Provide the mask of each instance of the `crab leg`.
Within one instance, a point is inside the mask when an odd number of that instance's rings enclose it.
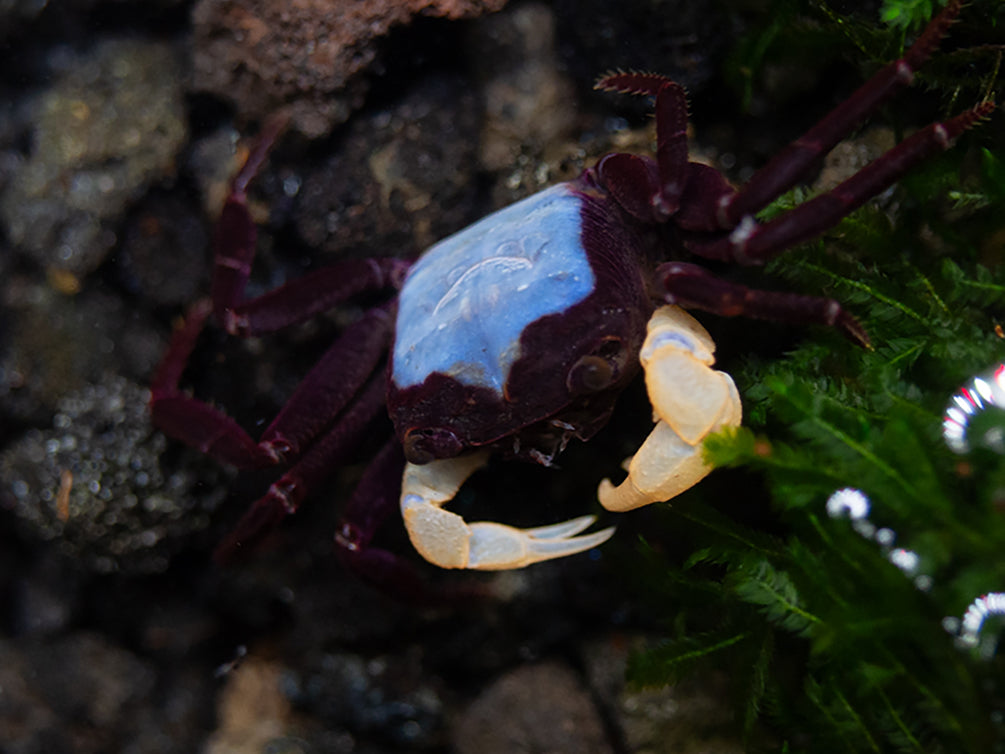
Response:
[[[723,316],[740,316],[784,322],[812,322],[838,328],[846,337],[863,347],[869,347],[869,338],[864,328],[834,299],[808,295],[754,289],[718,278],[700,266],[684,262],[669,262],[657,268],[656,277],[665,292],[663,300],[677,305],[711,312]]]
[[[466,479],[487,461],[489,453],[483,451],[420,465],[408,463],[405,468],[402,485],[401,507],[406,529],[415,548],[429,562],[444,568],[462,568],[486,570],[500,570],[520,568],[535,563],[582,552],[605,542],[615,530],[611,528],[576,537],[596,520],[594,516],[584,516],[554,525],[528,529],[521,529],[492,522],[466,523],[461,516],[443,509],[443,505],[454,497]]]
[[[642,200],[639,217],[646,218],[653,208],[663,221],[677,213],[685,187],[688,158],[687,132],[688,118],[686,93],[682,86],[662,75],[636,72],[619,72],[605,75],[595,85],[595,89],[655,97],[657,132],[657,160],[660,183],[659,189],[655,195],[638,197],[636,186],[648,186],[648,181],[642,180],[628,186],[617,182],[618,176],[606,171],[613,181],[607,185],[615,190],[620,203],[637,206],[637,201]],[[635,159],[636,164],[621,169],[626,172],[639,169],[644,163]]]
[[[995,109],[994,102],[984,102],[947,121],[932,124],[907,138],[830,191],[801,204],[768,222],[760,224],[747,214],[728,236],[710,243],[689,243],[688,250],[704,258],[755,265],[764,263],[795,244],[811,239],[896,182],[914,166],[949,148],[955,139]]]
[[[392,437],[369,464],[340,517],[340,523],[334,539],[336,555],[344,567],[382,591],[401,600],[421,605],[430,605],[450,603],[462,600],[467,603],[473,598],[487,595],[482,584],[452,582],[448,585],[439,584],[433,585],[421,577],[416,563],[393,552],[373,545],[372,540],[381,526],[397,512],[401,475],[405,461],[400,442]]]
[[[353,403],[341,415],[280,478],[271,485],[264,496],[251,505],[233,529],[217,548],[214,557],[218,562],[226,562],[243,550],[249,550],[288,515],[294,514],[309,491],[317,486],[352,455],[374,426],[384,407],[384,376],[377,372],[357,394]]]
[[[211,299],[196,301],[173,336],[153,380],[150,404],[155,425],[170,436],[240,469],[264,468],[298,456],[352,401],[382,359],[393,328],[394,304],[377,307],[348,327],[302,382],[257,443],[235,420],[219,409],[180,391],[179,382],[199,336],[212,312],[229,333],[245,337],[274,331],[312,317],[360,294],[400,289],[410,263],[399,259],[348,260],[313,272],[254,299],[243,299],[254,259],[257,231],[247,206],[247,187],[255,177],[286,122],[283,116],[270,118],[235,178],[218,222],[214,241],[215,261]]]
[[[727,374],[712,369],[714,342],[702,326],[679,307],[665,305],[655,312],[648,325],[648,334],[639,357],[645,370],[647,389],[657,422],[655,428],[634,456],[626,461],[628,478],[616,488],[608,479],[602,482],[598,491],[600,502],[606,509],[619,512],[670,499],[694,485],[712,471],[701,455],[701,444],[708,434],[724,427],[739,425],[741,417],[740,399],[732,379]]]
[[[255,298],[225,306],[214,300],[220,322],[229,333],[243,337],[274,332],[332,309],[339,304],[352,299],[357,295],[378,291],[400,289],[410,262],[393,258],[347,260],[315,271]]]
[[[173,333],[170,344],[151,382],[150,410],[155,426],[166,434],[218,459],[240,468],[252,469],[268,466],[275,462],[233,419],[214,407],[183,394],[178,384],[205,323],[211,312],[211,303],[207,300],[199,300],[191,307],[180,327]]]
[[[255,298],[244,299],[256,252],[257,229],[248,207],[247,189],[258,173],[289,119],[284,114],[268,119],[241,168],[234,178],[216,227],[214,238],[215,259],[211,291],[214,315],[229,333],[244,337],[275,331],[310,318],[362,293],[390,289],[400,289],[410,263],[401,259],[387,258],[348,260],[315,271]]]
[[[754,214],[799,181],[817,158],[828,152],[871,112],[911,82],[914,73],[931,55],[948,29],[963,4],[960,0],[952,0],[941,13],[932,20],[902,58],[886,65],[847,99],[787,148],[779,153],[747,182],[738,193],[724,197],[718,210],[720,226],[725,229],[733,228],[746,216]]]
[[[211,309],[208,301],[200,301],[191,309],[182,326],[177,330],[152,382],[150,407],[156,426],[170,436],[237,468],[263,468],[297,456],[356,398],[360,388],[376,370],[390,338],[392,323],[391,306],[374,308],[347,328],[299,385],[287,403],[257,442],[235,421],[219,409],[182,392],[178,384],[196,340]]]

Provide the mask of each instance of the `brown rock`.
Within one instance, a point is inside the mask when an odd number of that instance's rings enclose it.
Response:
[[[274,662],[257,657],[249,657],[231,673],[219,697],[218,708],[219,726],[207,741],[206,754],[248,754],[267,750],[269,744],[282,736],[288,728],[292,714],[289,705],[280,692],[282,667]]]
[[[458,754],[518,754],[522,752],[577,753],[605,754],[614,751],[605,736],[600,717],[587,689],[569,667],[551,662],[517,668],[486,689],[467,709],[454,731],[454,744]]]
[[[194,9],[195,41],[194,66],[196,88],[209,91],[233,102],[243,116],[260,117],[283,106],[288,107],[294,127],[310,137],[319,137],[347,118],[350,112],[360,105],[367,86],[361,75],[374,61],[378,53],[374,41],[396,25],[406,24],[417,14],[459,19],[501,9],[507,0],[376,0],[364,3],[349,0],[200,0]]]

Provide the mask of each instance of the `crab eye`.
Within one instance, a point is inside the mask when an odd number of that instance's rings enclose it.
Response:
[[[455,433],[447,429],[441,428],[413,428],[406,432],[403,439],[403,448],[408,461],[415,464],[424,464],[440,458],[446,458],[455,456],[463,449],[463,445]]]
[[[624,372],[627,353],[622,339],[615,336],[606,336],[591,354],[585,355],[578,359],[569,370],[566,381],[567,388],[573,396],[598,392],[605,389],[620,379]]]
[[[567,378],[567,386],[570,392],[574,395],[597,392],[609,386],[616,378],[616,370],[609,360],[597,355],[588,355],[580,358],[569,371]]]

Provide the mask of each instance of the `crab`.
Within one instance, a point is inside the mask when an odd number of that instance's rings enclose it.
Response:
[[[962,4],[957,0],[932,21],[902,58],[886,66],[737,190],[713,167],[688,161],[686,92],[666,76],[634,72],[613,72],[598,80],[599,89],[654,98],[656,157],[611,153],[573,180],[547,189],[499,211],[433,246],[414,261],[386,258],[342,261],[251,300],[243,298],[255,252],[255,229],[247,207],[246,191],[281,131],[281,118],[269,120],[232,185],[218,225],[212,295],[194,305],[175,334],[153,381],[151,403],[155,424],[168,434],[240,469],[285,465],[286,471],[248,511],[220,549],[230,553],[250,543],[297,508],[308,492],[345,460],[385,414],[395,432],[371,461],[345,508],[335,540],[343,562],[379,584],[401,584],[411,570],[404,559],[371,544],[379,525],[400,510],[409,538],[423,558],[443,568],[508,569],[583,552],[610,538],[613,528],[585,533],[596,521],[592,515],[526,530],[493,521],[468,522],[446,508],[465,481],[493,455],[550,465],[571,439],[587,441],[607,423],[619,395],[642,370],[656,425],[627,465],[627,477],[618,486],[604,479],[597,493],[603,508],[620,512],[672,498],[699,482],[710,470],[701,453],[706,436],[741,422],[741,400],[730,376],[713,368],[715,343],[687,310],[834,326],[857,344],[869,344],[859,323],[833,299],[753,289],[717,278],[689,258],[757,266],[825,230],[991,112],[990,102],[920,130],[834,189],[764,223],[755,214],[788,189],[865,117],[910,81],[914,72],[933,52]],[[182,391],[178,384],[197,338],[211,314],[229,334],[252,337],[298,323],[363,294],[384,298],[343,331],[257,441],[224,412]]]

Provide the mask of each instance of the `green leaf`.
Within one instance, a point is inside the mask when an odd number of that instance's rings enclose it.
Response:
[[[633,653],[628,659],[627,676],[633,684],[644,687],[655,687],[662,686],[680,679],[700,665],[725,653],[733,651],[750,637],[746,632],[727,632],[721,633],[695,634],[681,639],[664,641],[653,647]]]
[[[821,624],[821,620],[802,607],[800,595],[788,574],[784,571],[779,570],[766,560],[762,560],[752,569],[744,569],[733,574],[734,584],[733,590],[741,600],[761,607],[768,620],[789,632],[799,635],[805,635]]]

